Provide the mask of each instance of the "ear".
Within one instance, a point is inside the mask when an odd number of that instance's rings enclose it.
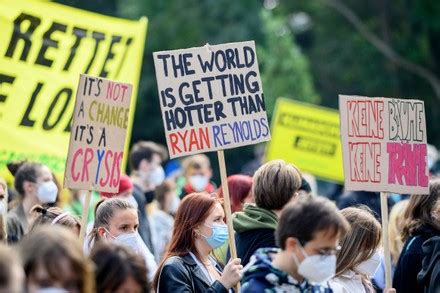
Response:
[[[26,194],[27,193],[32,193],[36,187],[36,183],[35,183],[28,181],[24,181],[23,184],[23,188]]]
[[[286,240],[285,245],[285,250],[288,251],[293,251],[297,249],[298,245],[298,240],[296,238],[292,237],[288,237]]]
[[[103,238],[105,233],[106,233],[106,231],[103,227],[99,227],[97,231],[99,236],[99,237]]]

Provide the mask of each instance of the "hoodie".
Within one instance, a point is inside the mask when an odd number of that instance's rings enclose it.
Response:
[[[419,273],[417,277],[419,283],[423,286],[426,293],[431,293],[440,292],[440,236],[434,236],[428,240],[422,245],[422,249],[425,255],[422,262],[422,269]]]
[[[328,293],[333,291],[329,288],[326,288],[320,285],[312,285],[305,281],[301,284],[291,276],[285,272],[280,270],[272,265],[272,256],[278,253],[280,250],[276,248],[265,248],[263,249],[259,249],[251,259],[249,263],[245,268],[241,282],[242,285],[241,289],[241,293],[261,292],[269,292],[318,293]]]
[[[272,211],[260,208],[252,204],[245,204],[242,212],[233,213],[233,225],[235,232],[235,237],[238,257],[241,258],[241,264],[246,265],[249,261],[250,257],[254,254],[257,249],[267,247],[277,247],[274,233],[278,223],[278,216]]]

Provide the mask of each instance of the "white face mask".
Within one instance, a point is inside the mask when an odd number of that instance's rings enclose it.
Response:
[[[151,253],[140,236],[138,232],[132,232],[134,233],[129,233],[121,234],[117,236],[114,238],[114,242],[122,245],[128,248],[137,254],[140,255],[146,260],[151,256]]]
[[[148,183],[154,185],[154,186],[158,186],[163,183],[163,182],[165,179],[165,172],[162,166],[159,166],[157,167],[148,173],[146,174],[145,179]]]
[[[189,178],[189,182],[195,191],[198,192],[204,191],[207,186],[209,182],[209,178],[207,176],[199,175],[195,175],[190,177]]]
[[[381,256],[378,251],[375,251],[373,255],[368,259],[362,262],[357,266],[356,265],[355,271],[356,271],[364,275],[370,276],[374,276],[381,263]]]
[[[48,287],[44,288],[40,288],[36,290],[36,293],[68,293],[68,291],[62,288],[54,287]]]
[[[6,211],[6,205],[4,201],[5,200],[0,200],[0,215],[4,214]]]
[[[293,258],[296,264],[298,269],[298,273],[311,283],[322,283],[327,281],[335,275],[336,271],[336,255],[316,255],[308,256],[307,254],[301,246],[301,244],[299,244],[302,252],[305,257],[303,261],[300,264],[295,254],[293,254]]]
[[[39,185],[38,188],[37,195],[38,199],[42,204],[53,203],[56,201],[58,191],[58,187],[56,185],[53,181],[46,181]]]

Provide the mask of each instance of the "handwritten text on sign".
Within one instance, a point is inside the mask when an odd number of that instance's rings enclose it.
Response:
[[[65,177],[65,187],[75,189],[94,190],[108,192],[117,192],[119,183],[126,131],[128,126],[129,108],[132,89],[132,85],[85,75],[81,75],[75,105]]]
[[[417,100],[410,100],[348,96],[339,96],[339,103],[341,122],[341,131],[344,159],[344,171],[346,188],[350,190],[385,191],[403,193],[409,193],[424,194],[428,192],[427,144],[424,102]]]
[[[264,96],[258,66],[254,42],[241,42],[228,44],[154,53],[155,67],[163,119],[170,156],[174,157],[247,145],[269,140],[270,136],[269,125],[265,111]]]

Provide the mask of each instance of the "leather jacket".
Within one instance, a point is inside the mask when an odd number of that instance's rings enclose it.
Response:
[[[157,288],[155,288],[157,293],[175,292],[173,293],[182,292],[198,292],[221,293],[227,293],[228,291],[219,281],[215,281],[211,286],[210,282],[190,254],[187,254],[181,257],[177,256],[170,257],[166,260],[163,266],[159,276]],[[216,268],[221,271],[221,268],[217,263]]]

